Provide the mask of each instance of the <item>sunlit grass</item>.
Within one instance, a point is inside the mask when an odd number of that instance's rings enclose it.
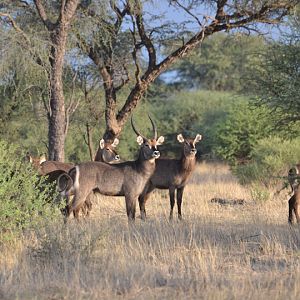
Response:
[[[169,201],[167,191],[155,191],[146,205],[148,218],[146,222],[140,221],[138,208],[135,226],[128,227],[125,211],[125,202],[123,198],[101,197],[93,202],[93,210],[89,218],[78,223],[72,219],[65,227],[62,221],[30,233],[25,233],[22,239],[5,247],[0,255],[0,298],[19,299],[166,299],[298,299],[300,295],[300,250],[300,237],[298,227],[290,228],[287,223],[287,193],[283,192],[280,196],[265,203],[258,203],[251,198],[251,193],[244,187],[240,186],[226,165],[202,163],[197,168],[196,172],[184,193],[183,208],[183,221],[178,221],[175,213],[173,222],[169,222]],[[220,198],[230,200],[241,199],[245,201],[244,205],[233,205],[233,201],[223,205],[212,203],[211,198]]]

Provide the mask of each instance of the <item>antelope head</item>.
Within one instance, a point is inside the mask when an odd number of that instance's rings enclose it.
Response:
[[[299,167],[300,165],[296,165],[289,170],[288,175],[288,180],[291,186],[293,192],[294,192],[298,189],[300,185],[300,181],[299,177],[300,173]]]
[[[39,157],[35,157],[31,156],[29,152],[27,152],[26,157],[25,156],[26,161],[30,162],[37,170],[41,164],[47,160],[45,154],[43,154]]]
[[[109,164],[117,162],[120,160],[120,157],[115,150],[116,147],[119,143],[119,141],[116,137],[113,142],[114,143],[109,143],[102,139],[101,140],[99,144],[101,151],[102,158],[105,163],[109,163]]]
[[[161,153],[157,150],[157,146],[161,145],[164,141],[164,137],[162,136],[161,135],[158,139],[157,136],[157,130],[154,121],[150,118],[152,117],[148,116],[151,122],[152,126],[153,134],[153,138],[149,139],[142,135],[136,128],[133,123],[133,119],[131,117],[131,124],[133,129],[137,136],[137,142],[140,146],[140,154],[144,160],[149,160],[153,162],[154,162],[155,159],[159,158],[160,154]]]
[[[197,150],[195,145],[202,139],[202,136],[199,134],[198,133],[194,139],[192,139],[184,138],[182,134],[178,134],[177,136],[177,140],[181,143],[183,144],[183,153],[185,157],[195,157]]]

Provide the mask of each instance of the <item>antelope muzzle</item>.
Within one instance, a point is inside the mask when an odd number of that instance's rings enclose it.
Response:
[[[194,148],[190,150],[190,154],[192,154],[196,155],[197,151],[197,150],[198,149]]]
[[[160,152],[158,150],[154,150],[156,151],[153,151],[152,157],[155,158],[159,158],[160,156]]]

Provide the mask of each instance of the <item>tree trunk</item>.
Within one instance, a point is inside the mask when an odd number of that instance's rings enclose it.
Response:
[[[63,90],[63,85],[62,78],[64,58],[65,52],[65,48],[67,37],[67,33],[66,26],[62,25],[58,25],[55,29],[51,34],[51,38],[52,44],[50,62],[51,66],[50,91],[50,112],[48,137],[49,145],[49,160],[64,161],[64,153],[65,133],[66,127],[65,110],[65,106]]]
[[[49,145],[48,152],[50,160],[64,161],[64,146],[68,123],[67,124],[63,88],[63,81],[62,77],[63,73],[64,59],[67,37],[71,21],[74,16],[80,0],[67,0],[61,1],[60,11],[56,21],[52,22],[48,17],[43,4],[41,0],[34,0],[36,8],[40,17],[50,34],[51,46],[51,52],[49,58],[51,69],[49,73],[50,89],[50,108],[48,114],[48,139]]]

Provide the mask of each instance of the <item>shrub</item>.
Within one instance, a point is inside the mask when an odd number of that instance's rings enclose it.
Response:
[[[246,99],[237,99],[236,103],[233,104],[228,113],[228,115],[225,121],[218,122],[215,133],[215,141],[214,152],[220,157],[228,161],[233,165],[234,165],[242,161],[246,161],[251,159],[253,155],[253,151],[258,141],[259,140],[269,135],[271,127],[270,128],[271,121],[269,117],[269,110],[265,108],[258,108],[252,107]]]
[[[251,161],[247,164],[234,167],[234,171],[242,183],[247,183],[259,182],[267,186],[273,185],[284,180],[281,176],[287,176],[288,169],[295,164],[300,162],[300,138],[289,140],[285,140],[278,137],[270,137],[258,141],[257,145],[253,148]]]
[[[36,226],[49,217],[58,214],[58,210],[52,206],[53,190],[51,186],[45,183],[45,178],[40,176],[32,169],[31,165],[25,162],[23,158],[24,157],[16,147],[0,140],[0,240],[1,240],[17,233],[24,229]]]

